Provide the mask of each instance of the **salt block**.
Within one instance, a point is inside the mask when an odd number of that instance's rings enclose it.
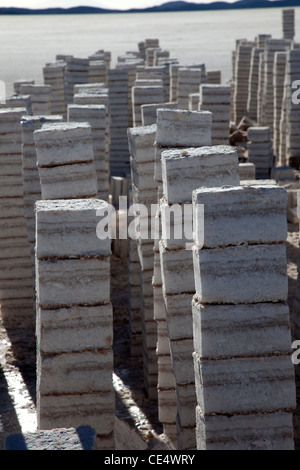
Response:
[[[171,147],[187,146],[192,147],[211,145],[211,137],[212,115],[209,111],[202,111],[198,112],[194,111],[180,110],[159,109],[157,112],[157,127],[156,144],[160,146]]]
[[[144,163],[155,160],[155,149],[154,145],[156,133],[156,124],[131,128],[130,127],[127,131],[129,148],[130,154],[136,161],[140,163]]]
[[[272,303],[234,304],[214,305],[204,304],[199,302],[195,295],[192,304],[194,351],[202,358],[209,358],[213,359],[231,357],[256,355],[260,356],[275,353],[282,354],[289,350],[291,343],[291,329],[288,304],[284,302]]]
[[[204,223],[204,247],[234,245],[246,243],[272,243],[285,242],[287,235],[287,229],[286,210],[288,197],[285,189],[275,185],[257,186],[244,186],[217,188],[201,188],[193,191],[193,211],[195,227],[195,245],[202,245],[203,241],[202,227]],[[204,219],[201,211],[199,216],[199,205],[204,205]]]
[[[287,300],[288,280],[286,268],[286,247],[284,242],[272,245],[265,244],[257,245],[246,245],[197,250],[194,246],[193,253],[196,293],[202,303],[215,303],[219,304],[230,303],[236,304],[243,303],[276,302]]]
[[[198,405],[196,408],[196,424],[197,450],[294,450],[293,425],[292,413],[288,411],[276,411],[272,413],[258,413],[235,415],[204,415],[201,409]]]
[[[180,294],[176,295],[164,295],[163,297],[166,308],[166,318],[170,340],[177,340],[191,338],[193,337],[193,324],[192,319],[191,298],[192,298],[191,294]]]
[[[255,142],[266,142],[270,141],[271,137],[271,131],[269,127],[249,127],[247,131],[247,136],[250,141]]]
[[[96,435],[95,430],[87,426],[81,426],[77,428],[70,428],[66,429],[64,428],[48,430],[39,430],[34,433],[16,434],[7,436],[5,442],[5,450],[31,450],[48,450],[52,451],[57,450],[72,450],[70,451],[79,450],[95,450],[95,441]]]
[[[73,163],[93,161],[94,157],[93,153],[92,134],[91,125],[88,123],[64,123],[44,124],[41,129],[34,131],[34,137],[37,154],[37,159],[39,167],[46,167]]]
[[[193,258],[191,250],[180,249],[178,250],[170,250],[166,249],[162,242],[159,242],[160,256],[163,286],[165,295],[174,294],[190,293],[193,295],[195,292],[195,283],[193,269]]]
[[[79,256],[102,256],[111,254],[111,240],[108,238],[100,241],[97,235],[97,226],[101,219],[101,214],[104,218],[109,210],[109,206],[107,202],[94,199],[75,199],[73,200],[60,200],[38,201],[35,206],[37,230],[36,253],[38,258],[64,257]]]
[[[192,200],[192,191],[201,187],[219,187],[227,185],[239,186],[240,180],[238,166],[238,155],[236,149],[232,147],[224,145],[206,147],[188,148],[184,150],[171,149],[163,152],[161,156],[163,189],[163,194],[168,204],[186,202]]]
[[[259,412],[274,412],[282,409],[291,410],[296,407],[296,393],[294,367],[289,354],[264,357],[256,357],[209,360],[201,360],[197,354],[193,353],[194,360],[197,401],[205,415],[214,413],[221,414]]]
[[[91,305],[107,303],[109,301],[110,287],[110,260],[108,256],[102,258],[62,259],[42,260],[38,260],[36,266],[36,276],[38,280],[37,291],[37,298],[40,306],[45,307],[57,307],[68,306],[76,304],[85,305]]]

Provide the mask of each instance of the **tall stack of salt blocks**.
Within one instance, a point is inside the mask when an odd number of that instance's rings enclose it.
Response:
[[[74,89],[74,84],[80,84],[89,83],[89,59],[72,57],[72,56],[66,59],[67,64],[65,71],[65,93],[66,105],[73,103]]]
[[[264,87],[264,51],[260,53],[259,54],[259,67],[258,65],[259,73],[259,79],[257,95],[257,124],[261,126],[262,120],[263,107]]]
[[[107,157],[106,146],[106,134],[108,123],[108,118],[106,108],[104,105],[78,105],[74,104],[72,105],[68,105],[68,121],[81,122],[87,122],[91,125],[93,142],[94,157],[98,186],[98,198],[105,200],[109,199],[108,198],[110,188],[109,179],[110,174],[109,161]]]
[[[300,161],[300,139],[299,135],[300,115],[300,106],[297,93],[296,94],[296,100],[293,99],[293,95],[297,90],[293,84],[299,80],[300,68],[300,49],[292,50],[288,51],[285,83],[285,93],[284,95],[286,111],[286,164],[294,167],[298,169]]]
[[[273,139],[274,115],[274,64],[275,52],[284,51],[288,50],[291,46],[290,41],[279,39],[268,39],[266,42],[266,47],[264,51],[264,77],[262,109],[261,122],[262,126],[266,126],[270,127],[271,131],[271,136]]]
[[[51,199],[92,198],[97,198],[98,188],[94,158],[92,132],[90,123],[64,122],[62,123],[44,124],[41,129],[35,131],[34,136],[37,158],[37,163],[41,185],[42,200]]]
[[[200,68],[180,67],[178,70],[177,95],[177,99],[178,105],[180,109],[189,109],[189,94],[199,93],[199,88],[202,81],[202,71]]]
[[[113,367],[113,354],[112,350],[113,330],[112,306],[110,302],[110,239],[97,239],[96,228],[101,214],[108,209],[108,203],[100,200],[90,199],[65,200],[37,201],[36,206],[37,241],[36,246],[37,335],[37,413],[39,429],[50,429],[88,425],[96,431],[96,449],[101,450],[114,449],[115,398],[112,381]]]
[[[164,300],[166,307],[166,316],[170,340],[172,361],[176,387],[178,414],[177,418],[178,438],[178,449],[191,449],[196,447],[195,416],[196,401],[195,380],[192,355],[193,349],[193,328],[191,302],[195,289],[192,252],[189,245],[193,240],[191,207],[192,197],[192,191],[198,186],[210,187],[231,184],[239,184],[238,159],[236,150],[228,146],[205,146],[196,148],[174,149],[167,150],[162,153],[163,196],[161,203],[162,238],[159,243],[162,279],[162,287]],[[186,212],[184,222],[175,216],[172,224],[166,215],[174,204],[179,205],[182,214]],[[173,234],[181,228],[185,233],[178,239]],[[189,211],[185,205],[189,204]],[[206,136],[209,140],[209,131]],[[191,232],[188,236],[187,229]]]
[[[271,131],[269,127],[250,127],[247,132],[247,136],[248,140],[247,144],[248,154],[248,161],[255,164],[256,170],[256,179],[268,179],[270,176],[271,167],[272,169],[274,162],[274,157],[272,144],[271,137]]]
[[[286,248],[285,243],[287,231],[286,215],[287,195],[285,190],[277,185],[217,188],[201,188],[193,192],[193,205],[196,234],[193,252],[196,294],[193,299],[194,362],[197,399],[196,417],[197,421],[197,450],[290,450],[294,449],[292,412],[296,404],[294,367],[291,358],[291,328],[287,301],[288,285],[286,266]],[[199,209],[200,205],[204,205],[204,216]],[[204,236],[201,228],[204,223]]]
[[[231,87],[229,86],[208,84],[202,84],[200,87],[200,96],[199,111],[209,111],[213,113],[212,132],[212,145],[229,145],[230,116],[231,94]]]
[[[251,54],[250,72],[249,81],[249,87],[248,96],[247,109],[249,117],[253,120],[257,121],[258,96],[259,74],[259,61],[260,53],[262,53],[264,49],[263,48],[253,47]]]
[[[128,269],[129,300],[130,309],[129,314],[130,351],[130,357],[143,357],[143,346],[142,323],[142,311],[141,307],[142,301],[141,272],[141,268],[137,248],[137,241],[133,239],[129,239]]]
[[[147,104],[151,104],[164,103],[166,99],[164,87],[165,86],[160,85],[156,86],[133,86],[132,88],[133,122],[134,127],[142,127],[142,115],[141,106]]]
[[[165,64],[162,65],[150,67],[138,65],[136,75],[136,79],[160,79],[164,82],[163,83],[165,94],[165,96],[168,97],[170,92],[170,74],[169,65]]]
[[[133,127],[133,114],[132,91],[132,87],[135,85],[136,75],[137,66],[143,64],[142,60],[138,58],[137,58],[130,60],[126,61],[122,62],[118,62],[116,65],[116,69],[123,69],[127,70],[128,76],[128,127]]]
[[[290,40],[294,40],[295,34],[295,10],[293,9],[283,9],[282,12],[282,22],[283,38],[286,39]]]
[[[143,343],[143,360],[144,380],[147,396],[151,399],[157,399],[157,359],[156,355],[157,335],[157,326],[154,319],[153,306],[153,294],[152,281],[154,265],[154,254],[153,249],[154,243],[151,232],[152,210],[152,205],[157,204],[157,185],[154,180],[155,147],[154,146],[156,135],[156,124],[148,126],[128,128],[128,139],[130,155],[132,191],[133,204],[142,204],[147,210],[147,214],[141,213],[139,219],[139,225],[147,228],[147,239],[143,234],[136,232],[137,248],[140,265],[141,299],[141,320]]]
[[[0,254],[0,291],[1,317],[5,326],[9,328],[32,328],[34,324],[34,291],[33,272],[30,255],[30,247],[28,239],[24,209],[22,163],[22,144],[21,119],[26,113],[26,108],[9,108],[0,110],[0,138],[1,142],[0,151],[0,242],[1,249]]]
[[[237,125],[246,113],[247,111],[248,96],[249,82],[249,78],[251,67],[251,62],[252,50],[253,46],[250,44],[240,43],[237,47],[236,53],[235,66],[235,81],[233,102],[234,112],[234,121]]]
[[[66,110],[65,89],[64,87],[66,62],[62,61],[57,61],[52,63],[46,63],[43,69],[44,84],[51,86],[50,104],[51,108],[51,113],[55,115],[60,114],[65,118],[66,116]]]
[[[251,62],[252,50],[253,46],[250,44],[240,43],[237,47],[235,63],[235,81],[233,103],[233,113],[234,121],[237,125],[246,113],[247,111],[248,94],[249,84],[249,78],[251,66]]]
[[[32,265],[34,270],[35,262],[35,243],[36,239],[35,218],[34,206],[36,201],[41,200],[41,187],[39,174],[37,166],[37,158],[33,132],[41,128],[46,123],[62,122],[64,117],[57,115],[44,116],[22,116],[21,120],[22,142],[22,164],[23,186],[24,208],[24,214],[26,221],[28,239],[30,244]]]
[[[107,84],[107,68],[106,64],[104,60],[92,60],[90,56],[89,59],[89,82],[92,83],[96,83],[103,82],[106,86]]]
[[[273,145],[274,153],[277,158],[277,161],[280,165],[280,123],[284,111],[283,110],[284,83],[285,77],[287,58],[287,52],[275,52],[274,65],[274,101],[273,140]]]
[[[111,122],[110,131],[111,138],[110,151],[110,169],[111,175],[126,176],[130,174],[129,150],[128,149],[127,130],[129,121],[128,110],[128,73],[126,69],[108,69],[108,84]]]
[[[22,84],[20,91],[21,95],[30,95],[31,97],[32,111],[33,115],[43,114],[47,115],[51,114],[51,85],[38,85]]]

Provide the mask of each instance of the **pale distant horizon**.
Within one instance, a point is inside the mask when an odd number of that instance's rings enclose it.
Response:
[[[169,0],[118,0],[46,0],[1,0],[1,7],[9,7],[22,8],[35,9],[58,8],[68,8],[82,6],[87,6],[110,9],[126,10],[134,8],[146,8],[161,5]],[[208,4],[213,3],[218,0],[192,0],[186,2],[189,3]],[[238,0],[223,0],[229,3],[234,3]]]

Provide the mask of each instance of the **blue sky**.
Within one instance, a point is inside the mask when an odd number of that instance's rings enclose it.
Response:
[[[66,8],[80,5],[101,7],[104,8],[124,10],[132,8],[144,8],[165,3],[169,0],[0,0],[0,7],[10,7],[35,8],[61,7]],[[213,0],[191,0],[195,3],[211,3]],[[224,0],[230,3],[232,3],[237,0]]]

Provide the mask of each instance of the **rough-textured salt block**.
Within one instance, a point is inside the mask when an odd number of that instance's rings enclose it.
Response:
[[[38,315],[37,324],[42,326],[42,328],[37,327],[37,341],[40,351],[45,354],[50,354],[77,351],[77,352],[89,349],[108,349],[112,347],[113,334],[112,327],[112,307],[110,303],[102,305],[89,307],[81,306],[74,306],[71,308],[51,309],[49,310],[41,308]]]
[[[270,141],[271,137],[271,131],[269,127],[249,127],[247,131],[247,136],[249,141],[258,142],[266,142]]]
[[[197,450],[294,450],[293,425],[293,416],[292,412],[278,411],[271,413],[258,413],[235,415],[214,415],[204,416],[200,407],[196,406],[196,424]]]
[[[219,187],[229,185],[238,186],[240,183],[238,164],[238,156],[236,148],[224,145],[216,146],[193,148],[188,148],[184,150],[171,149],[163,152],[161,156],[163,189],[163,195],[169,204],[175,203],[192,201],[192,191],[201,187]]]
[[[197,400],[204,414],[217,413],[221,414],[259,412],[274,412],[282,409],[291,410],[296,407],[296,393],[294,369],[290,354],[270,356],[211,360],[201,360],[197,354],[193,353],[194,359]]]
[[[41,129],[34,131],[34,137],[37,154],[38,167],[46,167],[73,163],[93,161],[94,157],[93,153],[92,132],[90,123],[72,123],[66,123],[44,124]]]
[[[166,309],[167,318],[166,319],[168,327],[168,334],[171,340],[177,340],[191,338],[193,337],[193,324],[192,320],[191,299],[191,294],[168,295],[163,296]]]
[[[244,186],[217,188],[201,188],[193,191],[193,208],[195,228],[195,245],[203,244],[202,226],[204,222],[204,246],[207,247],[246,244],[274,243],[285,242],[287,235],[287,221],[286,217],[287,197],[287,192],[284,188],[269,185],[263,186]],[[202,211],[198,215],[199,205],[204,205],[204,220]]]
[[[196,111],[160,109],[157,112],[157,129],[156,142],[157,146],[174,147],[184,146],[195,147],[211,145],[212,112],[206,111],[196,112]]]
[[[271,354],[275,352],[281,354],[289,350],[291,343],[291,330],[289,310],[288,304],[283,302],[273,303],[234,304],[215,305],[201,304],[195,296],[192,302],[194,350],[201,358],[219,358],[256,355],[261,356]]]
[[[110,287],[110,261],[109,256],[101,258],[61,259],[38,260],[36,264],[36,276],[38,280],[37,293],[37,300],[42,307],[57,307],[68,306],[76,304],[85,305],[92,305],[105,303],[109,301]]]
[[[129,148],[130,154],[137,162],[142,163],[151,162],[155,160],[155,146],[154,146],[156,134],[156,126],[154,123],[153,125],[130,128],[127,131]]]
[[[193,248],[193,254],[196,292],[201,303],[231,303],[235,304],[244,303],[275,302],[287,300],[288,280],[286,266],[286,248],[285,243],[271,245],[266,244],[234,246],[223,248],[204,249],[200,250]]]
[[[186,248],[187,244],[191,244],[193,241],[193,208],[192,204],[175,204],[169,205],[163,199],[160,200],[161,234],[161,238],[166,248]]]
[[[239,163],[239,170],[240,180],[255,180],[255,165],[256,164],[248,162],[250,163]]]
[[[162,274],[163,288],[165,295],[174,294],[191,293],[193,296],[195,289],[195,283],[193,269],[193,258],[191,250],[180,249],[178,250],[170,250],[166,249],[162,242],[159,242],[160,258]]]
[[[109,238],[100,240],[97,236],[97,225],[101,222],[102,218],[107,216],[109,209],[108,203],[104,201],[93,199],[75,199],[73,200],[60,200],[38,201],[35,206],[37,229],[36,254],[38,258],[64,257],[77,256],[102,256],[111,254],[111,241]]]
[[[46,167],[38,167],[41,185],[41,189],[42,199],[58,199],[81,198],[92,198],[97,196],[98,190],[95,164],[93,160],[89,162],[77,163]]]

